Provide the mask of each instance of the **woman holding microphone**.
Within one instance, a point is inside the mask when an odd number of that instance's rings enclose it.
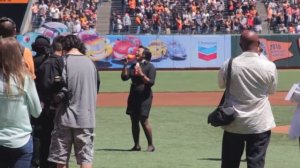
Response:
[[[132,64],[128,69],[127,66],[128,62],[127,58],[124,62],[124,66],[121,75],[121,79],[124,81],[131,79],[131,83],[130,92],[128,97],[126,114],[130,115],[131,119],[132,128],[132,134],[134,142],[134,145],[131,151],[140,151],[141,147],[139,143],[139,138],[140,128],[139,123],[141,123],[143,129],[147,139],[148,143],[148,147],[146,151],[151,152],[155,150],[152,139],[152,129],[150,125],[149,118],[150,111],[152,103],[153,96],[151,87],[154,85],[155,81],[156,74],[156,70],[154,66],[150,61],[152,55],[149,49],[142,46],[139,46],[138,50],[136,54],[136,63]]]

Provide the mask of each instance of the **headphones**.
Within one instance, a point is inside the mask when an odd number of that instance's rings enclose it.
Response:
[[[33,51],[36,51],[40,49],[41,48],[43,48],[47,54],[51,52],[51,43],[49,38],[41,35],[40,35],[36,37],[35,42],[34,41],[31,45]],[[38,39],[42,39],[46,41],[48,43],[46,44],[39,44],[37,43]]]

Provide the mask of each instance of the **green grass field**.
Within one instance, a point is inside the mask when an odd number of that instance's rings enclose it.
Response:
[[[99,107],[97,110],[97,124],[95,142],[95,150],[94,167],[97,168],[219,168],[220,164],[222,132],[221,128],[214,128],[208,125],[206,120],[208,113],[212,111],[214,107],[152,107],[150,120],[153,128],[153,135],[156,151],[152,153],[142,152],[132,152],[126,151],[133,146],[130,127],[130,121],[129,117],[125,115],[125,107]],[[157,76],[156,84],[154,88],[154,92],[187,92],[210,91],[219,91],[217,84],[217,71],[202,71],[158,71]],[[300,162],[300,157],[298,141],[289,140],[286,134],[272,134],[270,145],[266,157],[266,168],[299,168]],[[121,82],[119,71],[105,71],[101,73],[101,92],[127,92],[129,87],[130,82]],[[300,70],[279,70],[279,83],[278,90],[283,91],[287,91],[293,82],[298,82]],[[287,125],[292,117],[295,106],[274,106],[273,109],[277,125]],[[145,137],[141,130],[140,138],[143,151],[147,148]],[[70,168],[76,167],[74,156],[71,157]],[[240,168],[246,168],[246,162],[242,160]]]
[[[156,92],[188,92],[211,91],[219,91],[217,80],[218,72],[217,70],[203,70],[181,71],[157,71],[157,76],[156,83],[153,89]],[[123,82],[120,77],[121,71],[100,71],[101,79],[101,92],[127,92],[129,87],[130,83],[129,81]],[[290,88],[292,84],[300,80],[300,70],[278,70],[278,91],[286,91]]]
[[[220,167],[220,161],[222,130],[219,128],[214,128],[206,124],[206,117],[213,107],[153,107],[151,114],[151,121],[153,128],[153,136],[156,147],[156,151],[152,153],[143,152],[133,152],[125,151],[133,147],[130,128],[130,119],[124,114],[125,108],[103,108],[99,107],[97,113],[97,122],[94,167],[97,168],[216,168]],[[298,141],[289,140],[286,135],[278,134],[272,134],[271,142],[267,153],[266,162],[266,168],[299,168],[300,162],[300,157]],[[283,107],[277,106],[273,108],[275,117],[278,125],[283,125],[288,124],[293,113],[294,107]],[[147,145],[143,131],[140,136],[142,148],[145,150]],[[72,157],[71,167],[75,167],[74,157]],[[246,168],[246,162],[241,162],[241,168]]]

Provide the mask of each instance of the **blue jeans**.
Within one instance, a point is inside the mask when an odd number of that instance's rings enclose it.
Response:
[[[7,148],[9,147],[0,146],[0,163],[1,167],[6,168],[30,168],[32,156],[33,148],[32,142],[32,138],[30,138],[28,142],[23,146],[19,148]]]

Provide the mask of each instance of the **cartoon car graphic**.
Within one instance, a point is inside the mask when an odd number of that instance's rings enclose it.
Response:
[[[167,46],[167,55],[170,59],[175,60],[185,60],[187,56],[185,49],[186,48],[183,48],[181,44],[177,41],[175,40],[173,40],[169,42]]]
[[[128,36],[123,39],[124,40],[119,40],[115,41],[115,42],[112,49],[113,49],[113,59],[119,61],[125,58],[127,58],[130,60],[136,59],[135,58],[135,56],[139,46],[141,45],[141,41],[136,37],[132,36]]]
[[[167,51],[167,47],[165,43],[159,40],[155,40],[149,43],[151,44],[148,45],[148,49],[151,51],[152,55],[151,61],[161,61],[161,60],[166,58]]]
[[[97,34],[91,34],[85,33],[83,32],[78,35],[79,37],[84,43],[87,49],[86,55],[90,57],[93,61],[99,61],[104,59],[108,57],[112,54],[112,47],[110,44],[109,40]]]

